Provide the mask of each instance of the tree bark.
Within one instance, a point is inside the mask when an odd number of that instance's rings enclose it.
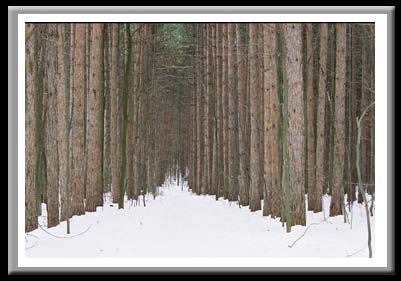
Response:
[[[49,35],[50,39],[47,43],[46,49],[47,47],[45,66],[45,94],[47,97],[45,124],[45,137],[46,135],[45,143],[47,186],[46,190],[47,194],[47,227],[49,228],[55,226],[59,223],[59,199],[58,170],[57,137],[57,93],[56,74],[57,52],[56,54],[57,47],[55,43],[55,38],[57,38],[57,26],[54,24],[49,24]]]
[[[200,194],[203,188],[204,161],[204,125],[203,119],[204,111],[204,98],[202,89],[201,62],[200,63],[202,48],[200,27],[197,27],[197,54],[196,58],[197,62],[196,61],[197,67],[197,76],[199,79],[197,86],[198,99],[197,106],[197,114],[198,118],[197,123],[197,127],[198,145],[197,143],[198,151],[198,156],[197,154],[198,161],[197,165],[198,169],[197,178],[197,188],[198,186],[197,194]]]
[[[326,112],[325,113],[326,101],[326,83],[327,75],[326,77],[327,61],[327,24],[320,24],[320,46],[319,65],[318,63],[319,83],[318,100],[317,113],[316,150],[316,193],[314,207],[314,212],[318,212],[322,211],[322,193],[324,185],[324,147],[325,129],[325,125],[324,121]]]
[[[224,142],[223,109],[223,82],[222,78],[223,72],[223,48],[222,44],[223,36],[223,24],[218,23],[216,26],[217,50],[216,58],[217,62],[216,69],[217,75],[216,79],[217,89],[217,120],[218,144],[218,161],[219,165],[218,186],[218,191],[217,198],[223,196],[224,190],[225,177],[224,170]]]
[[[35,165],[37,152],[37,146],[35,143],[37,131],[35,124],[35,104],[36,100],[35,96],[37,90],[35,81],[37,73],[37,66],[35,50],[36,50],[36,25],[28,22],[25,26],[25,101],[25,171],[25,232],[30,232],[38,227],[38,223],[36,205],[35,177],[36,169]]]
[[[234,201],[238,200],[238,192],[239,156],[238,124],[238,109],[237,66],[237,57],[235,45],[235,24],[228,24],[228,73],[229,87],[228,91],[229,107],[229,121],[228,125],[229,135],[229,195],[229,201]]]
[[[72,183],[71,188],[72,198],[72,204],[71,208],[72,214],[79,215],[84,214],[84,121],[85,123],[84,114],[85,109],[84,106],[84,94],[85,50],[85,24],[75,24],[71,27],[75,29],[74,52],[73,93],[72,124],[72,160],[71,167]]]
[[[213,140],[214,130],[213,126],[214,122],[213,103],[213,68],[212,45],[212,31],[211,24],[206,24],[206,56],[207,88],[207,120],[206,118],[207,126],[207,155],[208,177],[208,185],[207,194],[213,194]]]
[[[265,137],[264,141],[265,147],[265,183],[268,190],[266,199],[269,206],[270,215],[273,217],[281,217],[281,192],[279,168],[279,133],[278,129],[280,120],[279,96],[278,92],[277,77],[276,50],[276,24],[264,24],[264,36],[265,82],[264,80],[265,86],[264,92],[265,96],[264,100],[265,106]]]
[[[228,38],[228,24],[224,24],[223,27],[223,66],[222,81],[223,85],[222,89],[223,97],[223,133],[224,167],[224,191],[223,193],[224,199],[228,199],[229,181],[229,156],[228,151],[229,153],[228,144],[229,140],[228,129],[228,118],[229,114],[228,113],[229,109],[228,104],[229,103],[228,98]]]
[[[302,76],[302,69],[301,65],[302,59],[302,54],[301,50],[302,46],[301,28],[301,24],[284,24],[284,35],[286,46],[286,66],[288,89],[288,151],[289,159],[288,159],[291,196],[291,225],[306,225],[306,219],[305,200],[304,191],[304,146],[304,124],[303,101]]]
[[[119,133],[119,124],[118,126],[119,118],[119,111],[118,100],[119,102],[118,94],[119,96],[118,67],[119,63],[118,62],[119,56],[118,52],[119,38],[119,24],[113,23],[112,26],[112,31],[111,70],[111,156],[112,178],[112,199],[113,203],[117,203],[118,197],[119,195],[118,190],[118,186],[119,176],[120,172],[118,163],[119,163],[118,153]]]
[[[102,191],[102,143],[101,128],[102,120],[101,121],[102,112],[101,114],[103,95],[103,24],[93,24],[92,38],[91,62],[89,88],[88,105],[88,163],[87,174],[88,172],[87,182],[86,211],[91,212],[96,211],[96,208],[99,204],[98,198]]]
[[[67,219],[67,213],[66,202],[67,198],[66,191],[67,163],[67,141],[68,136],[67,131],[67,125],[69,121],[67,113],[67,97],[69,94],[66,87],[67,81],[66,51],[65,42],[65,24],[60,24],[56,27],[58,28],[57,53],[57,114],[58,118],[57,131],[58,157],[59,188],[60,192],[60,220],[63,221]]]
[[[345,85],[346,63],[346,24],[336,24],[336,42],[337,46],[336,61],[335,107],[334,145],[333,174],[333,183],[330,210],[330,216],[334,216],[343,214],[343,181],[344,167],[345,133]]]
[[[272,163],[271,158],[271,143],[272,139],[270,133],[271,135],[271,111],[270,106],[271,82],[270,77],[272,70],[269,64],[273,59],[270,54],[270,45],[268,40],[272,40],[269,36],[269,24],[263,24],[263,56],[264,60],[263,67],[263,73],[264,77],[263,81],[264,85],[263,96],[263,103],[264,107],[263,116],[263,136],[264,134],[263,143],[264,148],[263,151],[264,155],[263,162],[263,202],[264,200],[263,209],[263,215],[266,216],[271,215],[272,211],[271,207],[272,191],[271,181],[272,175],[272,171],[271,167]]]
[[[239,181],[240,203],[243,207],[249,205],[249,164],[246,156],[248,144],[247,142],[246,127],[246,110],[247,104],[246,77],[244,44],[243,43],[241,31],[241,24],[236,23],[236,28],[237,50],[238,79],[238,108],[239,122],[238,120],[239,128],[239,159],[240,163],[239,176]]]
[[[259,195],[261,170],[260,163],[260,132],[259,128],[260,112],[260,101],[258,85],[259,83],[258,62],[257,55],[257,42],[258,24],[250,24],[249,27],[250,38],[249,42],[250,54],[249,62],[250,72],[250,99],[251,129],[250,172],[251,170],[250,189],[250,211],[256,211],[261,209],[260,194]]]
[[[307,124],[306,128],[307,132],[307,155],[306,159],[307,179],[308,208],[308,210],[314,210],[314,207],[316,199],[316,189],[315,172],[316,168],[315,161],[315,134],[314,127],[315,129],[314,110],[315,106],[314,93],[314,79],[313,75],[314,71],[313,62],[313,26],[310,22],[306,26],[306,40],[307,50],[306,59],[307,69],[306,73],[307,77],[306,82],[307,110]]]

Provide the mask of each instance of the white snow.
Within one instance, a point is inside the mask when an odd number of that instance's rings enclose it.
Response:
[[[294,226],[291,233],[287,233],[279,220],[268,217],[263,217],[261,211],[252,212],[246,207],[241,207],[236,203],[221,199],[216,201],[214,196],[198,196],[188,191],[186,184],[179,186],[173,180],[172,184],[164,184],[160,189],[160,195],[154,200],[152,195],[146,196],[146,208],[141,198],[137,206],[126,200],[126,208],[121,210],[106,197],[104,207],[99,207],[96,212],[80,216],[74,216],[71,220],[71,235],[66,235],[66,221],[48,230],[46,226],[46,211],[39,219],[39,223],[44,226],[26,234],[26,257],[185,257],[347,257],[368,257],[366,217],[363,205],[355,202],[352,220],[352,229],[350,223],[345,223],[342,216],[328,217],[330,196],[323,196],[325,214],[307,212],[307,226]],[[371,217],[373,254],[374,257],[374,241],[375,217]],[[291,244],[302,235],[311,223],[319,223],[310,226],[305,235],[290,248]],[[56,238],[48,233],[61,237],[70,238]]]

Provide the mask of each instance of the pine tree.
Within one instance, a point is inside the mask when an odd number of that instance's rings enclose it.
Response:
[[[71,192],[73,199],[71,208],[72,214],[80,215],[84,213],[84,134],[84,113],[85,109],[84,104],[84,90],[85,56],[85,24],[73,24],[74,48],[73,90],[72,123],[72,152],[71,175]]]
[[[102,178],[102,143],[101,126],[102,122],[101,117],[101,113],[103,98],[103,24],[92,24],[92,38],[91,63],[89,84],[88,109],[88,166],[87,171],[88,175],[87,179],[86,200],[85,210],[89,212],[96,211],[96,207],[99,206],[99,192],[102,198]]]
[[[260,112],[260,101],[258,85],[259,83],[258,63],[257,54],[257,44],[258,24],[250,24],[249,28],[250,38],[249,42],[250,54],[249,62],[250,72],[250,94],[251,128],[250,172],[251,177],[250,182],[250,211],[256,211],[261,209],[260,195],[259,192],[261,180],[260,179],[261,172],[260,161],[260,132],[259,128]]]
[[[316,193],[314,207],[314,212],[318,212],[322,211],[322,194],[324,186],[324,150],[325,128],[324,120],[325,120],[326,93],[327,53],[327,32],[328,28],[327,24],[320,24],[320,47],[319,62],[318,66],[319,68],[318,72],[319,76],[319,84],[317,114],[316,149]]]
[[[346,51],[346,24],[336,24],[336,42],[337,46],[336,61],[335,106],[335,122],[334,129],[335,127],[334,138],[333,181],[332,194],[330,208],[330,216],[334,216],[343,214],[343,210],[344,204],[343,200],[344,198],[343,193],[344,155],[345,137],[344,139],[345,121],[344,117],[345,113],[345,95]]]

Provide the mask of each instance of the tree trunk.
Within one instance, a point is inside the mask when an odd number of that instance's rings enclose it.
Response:
[[[271,207],[272,191],[272,184],[271,180],[272,176],[272,172],[271,149],[271,144],[272,140],[271,135],[271,118],[270,97],[272,84],[271,77],[272,70],[269,64],[275,59],[271,57],[269,48],[272,47],[268,44],[272,41],[272,38],[269,38],[269,24],[263,24],[263,51],[264,65],[263,69],[264,77],[264,96],[263,100],[264,108],[263,116],[264,122],[263,126],[264,144],[263,142],[264,150],[264,170],[263,183],[264,189],[263,202],[264,200],[263,209],[263,215],[266,216],[271,215],[272,211]]]
[[[369,180],[368,177],[369,173],[370,151],[370,130],[369,125],[370,115],[370,111],[366,113],[365,119],[361,121],[361,152],[361,164],[362,190],[367,191],[368,184]],[[361,110],[364,110],[370,103],[369,80],[368,75],[370,74],[368,71],[368,39],[366,39],[369,35],[364,27],[361,33],[362,40],[361,41],[362,44],[361,49]]]
[[[343,179],[344,167],[345,133],[345,91],[346,57],[346,24],[336,24],[336,42],[337,46],[336,63],[336,73],[335,96],[335,122],[334,143],[333,176],[333,183],[330,210],[330,216],[334,216],[343,214]]]
[[[110,55],[111,50],[110,45],[111,39],[110,24],[106,24],[104,34],[105,38],[104,55],[104,103],[104,134],[103,163],[103,180],[104,184],[103,191],[105,193],[111,191],[111,104],[110,81],[111,83],[110,74],[110,68],[111,64]]]
[[[249,164],[246,157],[248,142],[247,144],[246,125],[246,112],[247,102],[246,95],[247,97],[246,88],[246,75],[245,62],[244,55],[245,57],[244,46],[241,31],[241,24],[236,23],[236,28],[237,50],[237,60],[238,70],[237,74],[238,85],[237,89],[238,93],[238,111],[239,144],[239,183],[240,203],[243,207],[249,205]]]
[[[268,188],[266,201],[269,205],[269,214],[273,217],[281,217],[281,184],[279,170],[279,133],[278,129],[280,120],[279,96],[278,92],[277,77],[276,52],[276,24],[264,24],[264,36],[265,80],[265,87],[264,92],[265,96],[264,100],[265,106],[265,137],[264,141],[265,145],[265,183],[267,188]]]
[[[71,191],[73,199],[71,208],[72,214],[79,215],[84,214],[84,121],[84,94],[85,50],[85,24],[75,24],[71,27],[75,28],[74,54],[73,92],[72,125],[72,159],[71,168],[72,182]]]
[[[307,155],[306,159],[307,179],[308,208],[308,210],[314,210],[314,207],[316,199],[316,192],[315,169],[316,169],[315,162],[315,133],[314,128],[315,124],[314,115],[315,102],[314,97],[314,83],[313,75],[314,71],[313,64],[313,25],[310,23],[306,25],[306,38],[307,50],[306,59],[307,69],[306,73],[307,77],[306,82],[307,110],[307,124],[306,128],[307,134]]]
[[[235,44],[235,24],[228,24],[228,72],[229,87],[228,91],[229,107],[229,124],[228,122],[229,137],[229,201],[236,201],[238,198],[238,184],[239,162],[239,151],[238,128],[238,110],[237,65],[237,58]]]
[[[324,185],[324,149],[325,127],[325,122],[324,124],[325,117],[326,95],[326,83],[327,75],[326,77],[327,61],[327,24],[320,24],[320,46],[319,65],[318,63],[319,71],[318,70],[319,78],[319,84],[317,113],[316,150],[316,193],[314,207],[314,212],[318,212],[322,211],[322,193]]]
[[[301,50],[302,46],[301,28],[301,24],[284,24],[284,35],[286,46],[286,64],[288,95],[288,153],[289,157],[288,159],[291,196],[291,225],[306,225],[306,219],[305,200],[304,191],[304,140],[304,125],[303,100],[302,77],[302,69],[301,65],[302,59],[302,54]]]
[[[25,232],[29,232],[37,228],[38,224],[36,204],[35,175],[36,171],[35,163],[36,165],[37,146],[35,143],[37,131],[35,119],[36,97],[35,98],[37,89],[35,81],[37,73],[36,48],[36,33],[37,25],[28,22],[25,26],[25,72],[25,122],[25,168]]]
[[[201,64],[201,59],[202,45],[201,43],[202,39],[199,25],[197,28],[197,54],[196,58],[197,70],[197,77],[199,78],[197,90],[198,96],[199,98],[197,104],[197,114],[198,118],[197,123],[197,127],[198,145],[197,143],[198,151],[198,156],[197,154],[198,161],[197,165],[198,169],[197,178],[197,188],[198,186],[197,194],[200,194],[203,189],[204,165],[204,124],[203,120],[204,112],[204,99],[202,87],[202,80],[201,71],[202,73]]]
[[[67,219],[67,213],[66,202],[67,198],[66,193],[67,161],[67,140],[68,136],[67,131],[67,127],[69,120],[67,113],[67,98],[69,94],[67,90],[67,75],[65,39],[65,25],[60,23],[57,27],[58,29],[57,52],[57,114],[58,118],[57,131],[58,157],[59,188],[60,192],[60,220],[63,221]]]
[[[45,94],[47,97],[45,125],[46,137],[45,142],[47,186],[46,190],[47,194],[47,227],[51,227],[56,226],[59,222],[59,202],[58,169],[57,144],[57,95],[56,72],[57,55],[56,50],[57,47],[54,39],[57,38],[57,26],[54,24],[49,24],[49,35],[50,39],[47,43],[47,48],[45,66]]]
[[[100,193],[102,192],[102,142],[101,127],[102,121],[101,119],[102,115],[101,111],[103,98],[103,24],[93,24],[92,37],[91,63],[89,84],[88,109],[88,166],[87,171],[88,175],[87,180],[87,193],[85,210],[91,212],[96,211],[96,208],[99,204],[98,198]]]
[[[258,24],[249,24],[250,40],[249,39],[250,56],[249,60],[250,74],[250,90],[251,132],[250,169],[251,173],[250,186],[250,210],[255,211],[260,210],[261,206],[259,190],[261,170],[260,163],[260,132],[259,128],[260,112],[260,101],[258,85],[259,85],[258,61],[257,56],[257,42]]]
[[[118,186],[119,176],[120,172],[118,162],[119,164],[118,152],[119,134],[118,125],[119,117],[118,94],[119,89],[118,74],[118,62],[119,56],[118,52],[119,38],[119,24],[113,23],[112,26],[112,31],[111,70],[111,157],[112,179],[112,197],[113,203],[117,203],[118,197],[119,195],[118,190]]]
[[[213,145],[214,125],[213,100],[213,73],[212,40],[212,31],[211,24],[206,24],[206,56],[207,88],[207,120],[206,118],[207,126],[207,152],[208,180],[208,185],[207,194],[213,194]]]
[[[217,54],[217,65],[216,69],[217,73],[216,81],[217,87],[217,94],[216,92],[217,100],[217,120],[218,144],[218,161],[219,165],[218,186],[218,191],[217,198],[223,196],[224,190],[225,177],[224,170],[224,142],[223,109],[223,82],[222,78],[223,70],[223,49],[222,45],[223,33],[223,24],[216,24]]]
[[[222,81],[223,85],[222,89],[223,97],[223,139],[224,161],[224,191],[223,193],[224,199],[228,199],[229,181],[229,156],[228,151],[229,153],[228,146],[229,139],[228,130],[228,118],[229,114],[228,113],[229,109],[228,102],[229,104],[228,97],[228,38],[228,24],[224,24],[223,27],[223,66]]]

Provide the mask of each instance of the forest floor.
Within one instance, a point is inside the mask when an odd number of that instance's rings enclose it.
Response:
[[[352,216],[349,214],[351,224],[345,223],[342,216],[328,217],[330,199],[327,195],[323,197],[325,213],[307,212],[307,226],[294,226],[291,233],[286,233],[279,219],[263,217],[261,211],[250,212],[247,206],[239,208],[238,203],[220,199],[216,201],[214,196],[198,196],[188,191],[186,184],[178,186],[176,182],[160,186],[160,195],[154,199],[152,195],[146,196],[146,207],[140,199],[140,204],[136,206],[126,200],[126,208],[120,210],[106,198],[104,207],[98,207],[97,211],[81,216],[74,216],[71,220],[71,235],[66,235],[66,221],[53,228],[46,228],[46,211],[38,220],[42,226],[26,235],[26,257],[348,257],[368,257],[366,217],[363,206],[355,202]],[[375,217],[371,217],[373,237],[372,245],[374,245]],[[295,243],[292,248],[288,246]]]

